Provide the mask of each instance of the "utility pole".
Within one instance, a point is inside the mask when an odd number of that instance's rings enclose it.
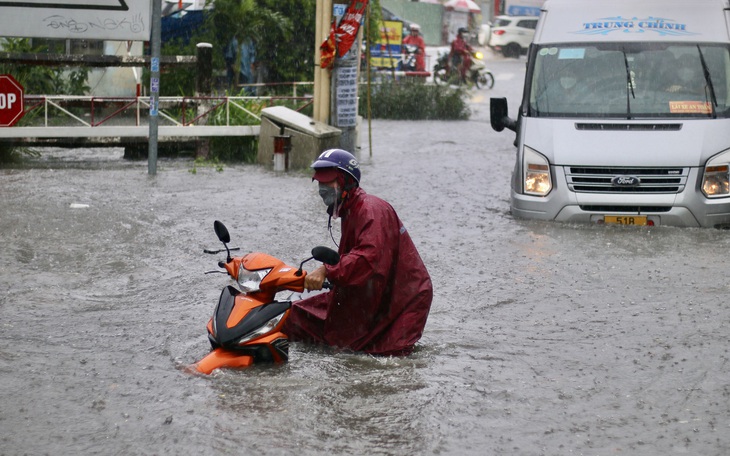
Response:
[[[160,76],[161,33],[161,0],[152,0],[152,32],[150,42],[151,51],[150,70],[150,89],[151,97],[150,101],[149,122],[148,163],[148,175],[156,175],[158,144],[158,123]]]
[[[315,72],[315,94],[314,119],[339,128],[342,133],[340,137],[340,147],[354,154],[356,154],[358,99],[359,42],[356,38],[350,50],[343,55],[336,55],[333,70],[317,68]],[[317,25],[316,62],[319,63],[321,52],[318,47],[328,37],[333,15],[338,22],[346,12],[348,4],[361,9],[365,2],[356,4],[348,0],[318,0],[317,5]]]

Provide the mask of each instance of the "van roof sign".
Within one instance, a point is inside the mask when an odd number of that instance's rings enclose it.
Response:
[[[727,43],[730,39],[726,18],[730,16],[730,2],[726,0],[644,0],[640,2],[633,0],[610,0],[585,6],[585,2],[578,0],[548,0],[543,7],[543,12],[534,39],[535,43],[610,41],[684,41],[723,42]]]

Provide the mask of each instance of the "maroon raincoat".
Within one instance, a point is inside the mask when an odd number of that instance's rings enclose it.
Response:
[[[379,355],[408,355],[421,336],[428,316],[432,299],[432,284],[428,273],[409,235],[391,205],[379,198],[368,194],[357,187],[341,207],[342,233],[339,249],[340,261],[336,266],[327,266],[327,280],[333,284],[333,290],[294,303],[283,330],[292,340],[316,343]]]

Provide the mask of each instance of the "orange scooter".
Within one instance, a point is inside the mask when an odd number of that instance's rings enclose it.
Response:
[[[288,360],[288,338],[281,330],[291,308],[291,301],[277,301],[276,294],[287,289],[294,292],[303,292],[306,272],[302,270],[304,263],[313,259],[331,265],[339,263],[339,255],[332,249],[320,246],[313,249],[311,257],[303,261],[298,268],[287,265],[275,257],[262,253],[250,253],[240,257],[232,257],[228,246],[230,235],[224,224],[219,221],[214,221],[214,231],[225,247],[227,259],[218,263],[223,270],[209,271],[205,273],[226,273],[237,282],[237,287],[229,285],[223,289],[213,315],[207,325],[208,338],[213,349],[210,353],[191,367],[197,372],[208,374],[219,368],[243,368],[259,362],[283,362]],[[205,253],[219,253],[224,250],[205,250]]]

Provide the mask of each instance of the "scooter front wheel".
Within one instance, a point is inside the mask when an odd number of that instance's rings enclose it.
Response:
[[[491,90],[494,86],[494,77],[491,72],[487,71],[479,74],[477,78],[476,84],[478,88],[485,87]]]

